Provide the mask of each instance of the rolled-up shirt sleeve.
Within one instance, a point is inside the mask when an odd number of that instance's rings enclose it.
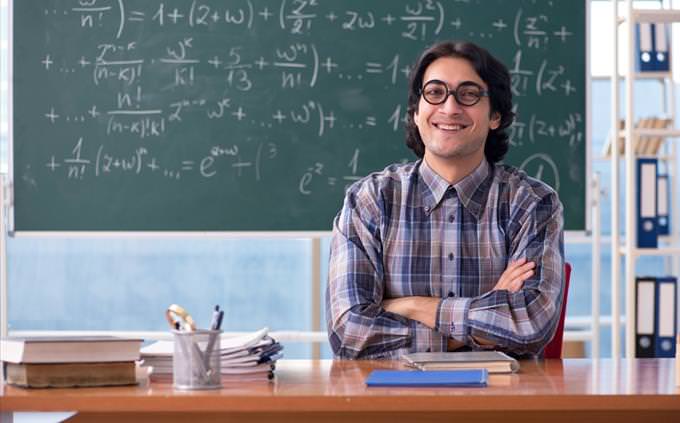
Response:
[[[411,320],[384,310],[381,305],[385,291],[380,230],[382,215],[376,196],[366,192],[364,188],[355,187],[347,192],[342,210],[335,218],[331,243],[328,286],[326,291],[327,323],[330,344],[336,356],[342,358],[395,358],[408,351],[411,341],[411,333],[416,329],[417,323]]]
[[[504,290],[492,290],[472,298],[446,298],[442,300],[437,311],[436,328],[442,334],[476,348],[492,348],[505,350],[520,354],[538,354],[553,337],[559,319],[564,285],[563,208],[556,194],[552,192],[535,201],[530,207],[518,207],[516,214],[510,221],[506,232],[509,239],[508,262],[523,258],[536,263],[533,276],[524,282],[522,289],[514,293]],[[480,345],[474,338],[480,338],[490,341],[492,345]]]

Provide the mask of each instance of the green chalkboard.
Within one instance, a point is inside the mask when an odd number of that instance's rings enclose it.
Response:
[[[556,187],[565,206],[566,230],[585,229],[586,7],[584,0],[333,1],[311,0],[46,0],[13,2],[13,128],[12,163],[15,231],[329,231],[348,184],[393,162],[412,161],[415,157],[404,145],[403,125],[408,70],[424,47],[442,39],[467,39],[485,46],[511,68],[518,118],[512,132],[512,148],[506,160]]]

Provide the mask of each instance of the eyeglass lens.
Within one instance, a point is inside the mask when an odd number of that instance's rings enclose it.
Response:
[[[482,96],[487,95],[485,91],[480,87],[474,83],[470,82],[464,83],[460,85],[454,90],[449,90],[447,84],[442,81],[436,80],[431,80],[426,83],[422,90],[423,98],[429,103],[435,105],[441,104],[445,102],[449,95],[453,95],[457,102],[462,105],[471,106],[479,102]]]

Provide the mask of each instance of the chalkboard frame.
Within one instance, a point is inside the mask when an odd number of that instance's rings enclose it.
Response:
[[[95,228],[83,230],[39,230],[25,229],[15,230],[15,211],[14,197],[15,193],[14,134],[14,86],[10,84],[8,96],[10,103],[8,108],[9,120],[9,188],[8,227],[11,235],[37,235],[48,234],[52,236],[65,236],[82,235],[86,236],[135,235],[163,236],[168,235],[184,235],[191,236],[196,234],[235,237],[248,237],[255,236],[274,237],[320,237],[329,235],[330,230],[235,230],[187,230],[183,229],[171,230],[99,230]],[[592,171],[591,135],[591,99],[590,48],[590,0],[583,0],[585,12],[585,88],[585,104],[584,117],[585,131],[584,142],[586,155],[584,165],[586,186],[585,191],[585,228],[566,231],[572,234],[590,233],[592,229],[591,208],[592,195],[589,177]],[[14,80],[14,37],[14,4],[10,1],[9,6],[10,31],[9,56],[9,65],[8,69],[10,82]]]

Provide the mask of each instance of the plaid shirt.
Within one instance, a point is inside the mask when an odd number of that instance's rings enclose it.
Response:
[[[471,174],[452,186],[422,161],[390,166],[353,184],[347,192],[343,207],[334,221],[326,302],[329,341],[334,352],[339,358],[395,358],[408,352],[425,351],[446,351],[448,338],[464,342],[471,350],[484,348],[471,337],[476,336],[494,342],[493,348],[517,354],[538,354],[551,339],[558,323],[563,286],[563,208],[554,189],[514,168],[503,165],[489,165],[485,159]],[[383,310],[381,300],[406,296],[426,296],[440,298],[434,330],[416,321]],[[523,257],[536,263],[534,274],[517,293],[493,289],[509,262]]]

